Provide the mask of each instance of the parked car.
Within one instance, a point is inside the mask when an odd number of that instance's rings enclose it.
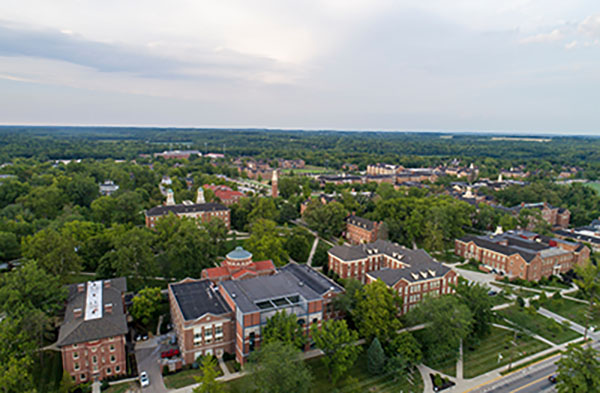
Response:
[[[558,376],[555,374],[553,374],[549,376],[548,379],[552,384],[555,384],[557,381],[556,377]]]
[[[139,379],[142,388],[145,387],[149,386],[150,382],[147,374],[144,370],[140,375]]]
[[[171,350],[163,351],[161,354],[161,358],[170,358],[179,355],[180,352],[179,349],[169,349]]]

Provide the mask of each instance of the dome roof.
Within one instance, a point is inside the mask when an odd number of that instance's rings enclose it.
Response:
[[[226,258],[230,260],[244,260],[252,258],[252,253],[249,252],[244,249],[240,246],[238,246],[232,251],[226,255]]]

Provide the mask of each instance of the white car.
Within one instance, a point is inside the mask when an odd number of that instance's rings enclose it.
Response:
[[[140,381],[141,387],[145,387],[149,386],[150,382],[147,374],[144,370],[140,375],[139,380],[140,378]]]

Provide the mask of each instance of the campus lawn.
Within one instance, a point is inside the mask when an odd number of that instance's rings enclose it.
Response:
[[[202,372],[200,368],[196,369],[189,369],[165,376],[163,378],[164,383],[167,389],[176,389],[180,388],[197,383],[195,377],[202,377]],[[222,372],[219,366],[217,366],[219,375],[222,375]]]
[[[501,292],[493,296],[490,296],[492,306],[495,306],[508,303],[512,301],[506,296],[505,292]]]
[[[102,393],[125,393],[129,388],[130,390],[135,391],[139,388],[139,384],[136,382],[131,382],[127,383],[122,383],[111,386],[107,389],[106,390],[102,390]]]
[[[541,306],[574,322],[583,326],[585,326],[588,322],[587,314],[589,309],[587,304],[574,301],[567,299],[556,299],[550,298],[541,305]],[[597,311],[592,314],[593,318],[592,317],[591,325],[596,327],[600,326],[600,311]]]
[[[522,328],[526,329],[547,339],[557,344],[561,344],[565,342],[573,340],[581,336],[579,334],[568,327],[564,326],[549,318],[547,318],[539,314],[533,309],[522,308],[515,305],[505,309],[497,311],[498,315],[505,318]]]
[[[583,184],[586,186],[593,189],[598,193],[600,193],[600,182],[588,182]]]
[[[328,375],[323,366],[321,360],[317,358],[308,360],[307,363],[314,377],[311,393],[329,393],[333,391],[342,392],[354,391],[375,392],[397,392],[402,391],[406,393],[411,392],[423,392],[423,382],[421,378],[420,373],[416,370],[408,376],[407,380],[403,380],[395,381],[392,376],[384,374],[376,376],[371,376],[367,370],[367,356],[365,350],[359,356],[355,364],[338,383],[337,386],[332,386],[329,380]],[[249,375],[239,379],[231,381],[226,384],[226,390],[230,393],[257,393],[253,390]],[[348,380],[350,376],[357,380],[357,385],[348,386]]]
[[[427,366],[446,375],[453,377],[456,377],[456,370],[457,354],[454,355],[450,354],[435,357],[431,356],[426,360],[424,362]],[[422,334],[422,330],[418,330],[413,332],[412,332],[415,339],[419,342],[423,342]]]
[[[440,252],[432,253],[432,256],[441,262],[454,263],[461,262],[465,261],[463,260],[465,259],[457,255],[452,251],[443,251],[445,252]]]
[[[478,342],[465,341],[463,348],[463,372],[465,378],[472,378],[500,367],[525,357],[530,356],[550,347],[548,345],[529,336],[523,335],[517,335],[517,345],[513,345],[514,332],[496,327],[492,327],[491,334]],[[502,354],[502,360],[498,361],[499,354]]]

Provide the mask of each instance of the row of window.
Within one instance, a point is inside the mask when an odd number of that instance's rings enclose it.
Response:
[[[98,362],[98,358],[95,354],[93,357],[92,355],[92,362],[93,364],[97,364]],[[79,362],[75,362],[74,365],[74,370],[77,371],[81,368],[80,367]],[[113,355],[111,355],[110,358],[110,362],[112,363],[116,362],[116,357]],[[103,364],[104,362],[104,357],[103,359]]]
[[[87,379],[87,375],[84,373],[83,372],[80,376],[80,381],[84,381]],[[107,367],[106,369],[106,373],[107,375],[111,375],[112,374],[112,370],[111,367]],[[119,365],[118,364],[115,368],[115,373],[120,373],[121,369]],[[72,376],[73,380],[75,381],[76,376]]]
[[[109,348],[110,352],[114,352],[116,349],[115,345],[113,344],[111,344]],[[75,360],[79,358],[79,352],[73,352],[73,359],[75,359]],[[92,347],[91,350],[94,354],[97,351],[98,347]],[[76,344],[73,346],[76,347]],[[104,350],[101,351],[104,352]]]

